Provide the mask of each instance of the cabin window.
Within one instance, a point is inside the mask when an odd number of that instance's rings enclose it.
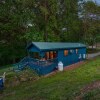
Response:
[[[85,59],[86,58],[86,54],[83,54],[83,58]]]
[[[55,51],[49,51],[51,52],[46,52],[45,57],[47,59],[52,59],[57,58],[57,52]]]
[[[71,54],[75,51],[71,49],[70,51],[70,55]]]
[[[49,53],[50,52],[46,52],[46,59],[49,59],[50,58]]]
[[[64,56],[67,56],[68,54],[68,50],[64,50]]]
[[[78,54],[78,49],[76,49],[76,54]]]
[[[83,58],[82,57],[81,53],[80,55],[79,53],[79,59]]]
[[[56,58],[57,58],[57,52],[55,50],[53,53],[53,57]]]
[[[53,51],[50,51],[50,59],[53,59]]]

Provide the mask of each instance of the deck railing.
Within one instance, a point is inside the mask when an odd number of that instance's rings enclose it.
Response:
[[[28,63],[30,63],[43,67],[50,65],[53,63],[57,63],[58,60],[56,59],[58,58],[45,60],[44,61],[32,58],[29,58],[28,61]]]
[[[56,69],[58,61],[57,57],[56,59],[51,59],[43,61],[31,58],[30,57],[28,65],[38,73],[38,74],[43,75],[47,74],[51,72],[55,69]]]
[[[26,66],[28,66],[33,69],[39,74],[42,75],[49,73],[55,69],[57,65],[58,61],[58,59],[57,58],[53,59],[45,60],[46,61],[41,61],[41,60],[28,57],[24,57],[26,58],[23,58],[20,62],[15,65],[17,65],[19,70],[21,70]]]

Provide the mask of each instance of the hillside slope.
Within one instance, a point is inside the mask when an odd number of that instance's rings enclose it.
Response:
[[[0,95],[0,100],[100,100],[100,56],[96,58],[95,59],[86,61],[85,64],[81,65],[79,68],[72,70],[70,70],[62,72],[58,72],[57,74],[47,77],[46,78],[42,77],[37,80],[34,80],[34,79],[30,81],[20,82],[21,83],[14,86],[13,85],[5,86],[5,91],[4,89],[3,94]],[[10,78],[7,77],[10,75],[6,76],[12,83],[12,79],[11,77],[13,77],[17,74],[13,73]],[[2,70],[4,70],[3,68]],[[7,73],[9,73],[8,71]]]

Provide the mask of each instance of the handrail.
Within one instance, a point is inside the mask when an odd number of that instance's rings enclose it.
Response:
[[[44,60],[46,61],[42,61],[38,59],[36,59],[29,57],[24,57],[19,63],[13,64],[18,66],[18,68],[22,68],[27,65],[31,66],[29,65],[32,64],[33,66],[37,66],[40,67],[38,66],[42,67],[51,66],[49,65],[56,64],[57,63],[57,59],[59,58]]]
[[[19,63],[25,62],[24,61],[29,59],[31,57],[24,57]]]
[[[50,65],[54,63],[57,63],[57,58],[53,59],[45,60],[46,61],[37,60],[33,58],[29,58],[29,62],[27,63],[30,63],[34,65],[40,66],[43,67],[41,66],[46,66]]]
[[[58,59],[59,58],[56,58],[52,59],[44,60],[43,62],[48,61],[54,61]],[[42,60],[31,58],[29,58],[29,60],[38,61],[42,62],[42,61]]]
[[[13,64],[13,66],[17,66],[17,67],[21,66],[23,69],[23,65],[24,66],[27,64],[25,63],[29,61],[29,57],[24,57],[21,61],[15,64]]]

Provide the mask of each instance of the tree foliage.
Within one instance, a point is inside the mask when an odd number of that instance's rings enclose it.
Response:
[[[99,6],[93,2],[91,1],[87,1],[89,2],[84,2],[82,5],[83,8],[81,12],[82,14],[81,13],[82,19],[82,21],[83,25],[82,23],[83,31],[83,40],[90,45],[94,45],[96,42],[100,42],[100,40],[98,38],[100,34],[100,12],[99,14],[100,10],[100,6]]]
[[[83,40],[84,41],[89,44],[94,44],[94,42],[100,41],[100,33],[99,35],[100,29],[100,6],[92,2],[88,1],[89,2],[84,2],[84,0],[1,0],[0,3],[0,60],[0,64],[5,64],[15,62],[26,55],[25,47],[29,42],[34,41],[46,41],[50,42],[54,41],[69,42],[79,42]]]

